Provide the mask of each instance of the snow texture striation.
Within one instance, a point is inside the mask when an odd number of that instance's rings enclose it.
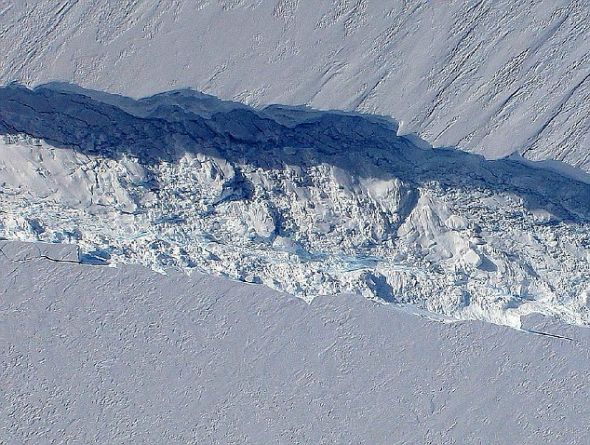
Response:
[[[0,441],[7,444],[38,443],[91,443],[316,444],[460,444],[585,445],[590,442],[590,395],[588,379],[590,372],[590,331],[545,320],[526,320],[531,331],[561,336],[537,335],[477,322],[443,324],[391,311],[356,296],[320,297],[307,306],[302,301],[264,288],[197,273],[189,277],[175,272],[163,277],[140,267],[124,266],[115,268],[70,264],[76,253],[74,246],[0,242],[0,382]]]
[[[497,159],[516,151],[531,159],[556,159],[590,171],[590,5],[589,1],[553,0],[386,1],[366,0],[125,0],[40,0],[26,1],[0,0],[0,82],[20,81],[33,86],[56,79],[134,97],[141,97],[173,89],[189,87],[221,97],[255,105],[281,103],[382,114],[400,118],[402,133],[417,133],[436,146],[456,146]]]
[[[418,147],[416,139],[397,135],[397,123],[375,116],[278,106],[257,110],[185,89],[136,100],[55,83],[32,90],[15,85],[0,89],[0,235],[8,239],[77,244],[83,262],[102,264],[135,263],[163,272],[176,268],[220,274],[237,280],[261,284],[310,300],[319,295],[353,293],[410,310],[424,310],[451,319],[478,319],[520,328],[522,316],[537,313],[554,316],[569,324],[590,325],[590,184],[512,159],[491,161],[459,150]]]

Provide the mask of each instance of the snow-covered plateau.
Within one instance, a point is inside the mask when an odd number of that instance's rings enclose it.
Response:
[[[14,84],[0,90],[0,236],[13,240],[77,244],[82,262],[105,264],[136,263],[164,272],[172,268],[203,271],[268,286],[310,300],[319,295],[351,292],[406,308],[423,310],[446,319],[478,319],[519,328],[522,315],[542,313],[572,324],[590,325],[590,184],[511,158],[492,161],[458,150],[429,148],[412,138],[397,135],[397,123],[377,116],[280,106],[255,109],[188,90],[175,91],[137,100],[55,83],[31,90]]]
[[[0,79],[2,83],[17,81],[34,86],[58,79],[90,88],[137,97],[188,87],[223,98],[254,105],[279,103],[375,113],[398,118],[402,133],[416,133],[435,146],[455,146],[496,159],[517,151],[532,160],[553,159],[590,171],[590,2],[586,0],[181,0],[0,0]]]

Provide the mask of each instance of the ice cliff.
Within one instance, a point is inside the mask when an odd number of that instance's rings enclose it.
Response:
[[[254,105],[280,103],[390,115],[399,120],[402,133],[417,133],[436,146],[454,146],[495,159],[517,151],[532,160],[551,159],[563,161],[590,172],[590,4],[588,0],[411,0],[397,1],[361,0],[82,0],[0,0],[0,83],[17,80],[33,87],[56,79],[137,98],[186,86],[223,98]]]

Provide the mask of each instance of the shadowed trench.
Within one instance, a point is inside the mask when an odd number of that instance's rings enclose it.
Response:
[[[480,189],[514,194],[521,197],[527,209],[544,209],[563,220],[578,222],[590,220],[590,185],[555,173],[507,159],[491,160],[453,148],[420,149],[407,138],[397,135],[397,124],[390,119],[378,116],[275,105],[262,109],[256,109],[237,103],[227,102],[190,90],[173,91],[138,100],[84,89],[72,85],[49,84],[32,89],[17,85],[10,85],[0,89],[0,134],[12,135],[25,134],[44,140],[57,147],[73,149],[86,154],[118,159],[124,155],[136,158],[142,163],[177,162],[186,152],[217,156],[231,162],[267,169],[290,165],[334,165],[358,177],[388,178],[397,177],[415,188],[426,182],[435,182],[444,188],[465,190]]]

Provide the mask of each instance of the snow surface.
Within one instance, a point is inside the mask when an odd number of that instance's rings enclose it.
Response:
[[[590,324],[590,184],[509,159],[494,161],[460,151],[416,147],[416,139],[398,136],[395,122],[372,116],[276,106],[258,110],[184,90],[137,100],[58,85],[31,90],[16,86],[0,89],[0,184],[0,235],[10,239],[78,244],[85,263],[138,263],[163,272],[171,268],[209,272],[252,283],[259,283],[310,300],[317,296],[351,292],[399,306],[410,305],[453,319],[478,319],[520,328],[522,315],[543,313],[573,324]]]
[[[309,444],[461,444],[584,445],[590,442],[589,330],[530,319],[529,329],[569,338],[548,337],[475,322],[442,324],[386,309],[361,298],[346,296],[317,298],[312,304],[256,286],[195,273],[192,277],[172,273],[165,277],[138,267],[125,266],[114,268],[70,264],[76,249],[38,244],[0,243],[0,385],[0,440],[4,443],[90,443]]]
[[[52,80],[62,80],[97,89],[138,97],[187,86],[225,98],[255,105],[274,103],[307,104],[317,108],[355,110],[392,116],[400,121],[402,133],[417,133],[435,146],[457,146],[495,158],[517,151],[530,159],[556,159],[590,171],[590,5],[588,1],[552,0],[405,1],[347,0],[125,0],[40,0],[26,1],[0,0],[0,82],[17,80],[34,86]]]

